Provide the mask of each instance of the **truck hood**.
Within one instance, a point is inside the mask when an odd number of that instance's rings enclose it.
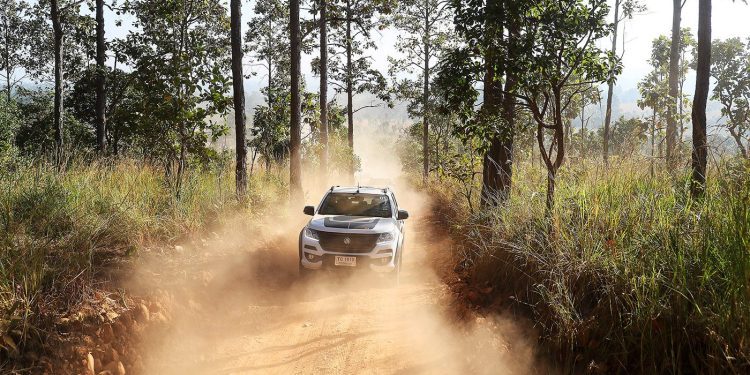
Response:
[[[392,218],[369,217],[336,215],[315,215],[309,222],[308,227],[315,230],[331,232],[362,233],[381,233],[393,231],[396,226],[396,220]]]

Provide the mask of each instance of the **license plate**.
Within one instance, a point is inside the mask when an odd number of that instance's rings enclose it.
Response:
[[[335,263],[334,261],[335,266],[342,266],[355,267],[356,265],[356,257],[350,256],[335,256]]]

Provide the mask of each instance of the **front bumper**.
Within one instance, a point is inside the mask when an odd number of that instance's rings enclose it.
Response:
[[[397,239],[388,242],[378,243],[369,253],[351,253],[324,251],[317,240],[307,237],[302,233],[300,243],[300,263],[304,268],[312,270],[318,270],[326,268],[349,269],[368,269],[375,272],[382,273],[386,273],[393,272],[396,268],[396,257],[398,249],[397,243]],[[335,255],[344,256],[352,256],[357,258],[356,267],[340,266],[335,266]]]

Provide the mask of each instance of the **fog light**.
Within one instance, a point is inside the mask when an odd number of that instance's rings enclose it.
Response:
[[[391,257],[382,257],[384,258],[380,258],[380,261],[382,265],[386,265],[389,262],[390,258]]]
[[[313,261],[315,257],[315,255],[308,253],[307,254],[307,258],[309,261]]]

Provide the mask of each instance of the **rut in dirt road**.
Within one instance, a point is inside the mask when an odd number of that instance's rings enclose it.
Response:
[[[364,273],[323,275],[304,279],[297,278],[296,232],[289,230],[266,235],[266,241],[250,234],[230,240],[221,237],[201,249],[186,250],[189,255],[179,262],[169,264],[153,263],[145,266],[136,278],[145,292],[158,295],[170,305],[171,317],[168,325],[147,335],[141,346],[147,374],[333,373],[480,373],[495,374],[528,372],[532,356],[531,348],[513,323],[499,318],[479,318],[468,324],[458,323],[451,318],[451,296],[447,286],[432,272],[436,257],[447,255],[447,244],[434,241],[426,220],[415,218],[409,224],[401,285],[392,289],[384,278]]]

